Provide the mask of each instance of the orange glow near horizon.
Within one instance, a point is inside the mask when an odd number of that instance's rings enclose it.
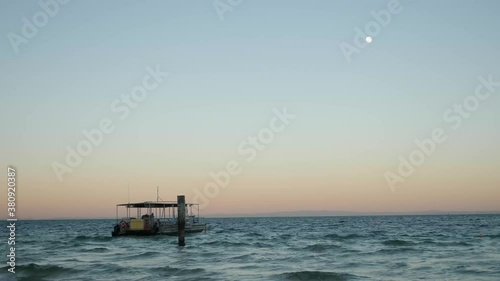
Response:
[[[201,216],[226,215],[252,215],[263,213],[301,211],[345,211],[365,213],[439,211],[449,212],[460,211],[469,212],[482,211],[499,212],[500,190],[494,186],[499,180],[486,171],[475,170],[480,181],[472,180],[467,173],[454,173],[453,178],[448,174],[441,174],[426,170],[420,174],[415,175],[393,193],[389,189],[378,172],[359,171],[364,172],[365,178],[342,172],[329,174],[316,171],[314,176],[308,177],[295,173],[292,168],[284,169],[280,174],[270,175],[265,171],[250,167],[247,172],[232,178],[230,185],[220,191],[219,195],[209,201],[208,206],[201,210]],[[68,182],[39,184],[37,180],[23,178],[28,171],[19,168],[17,203],[19,219],[77,218],[115,218],[115,204],[128,202],[127,183],[116,184],[111,177],[99,173],[86,177],[70,177]],[[211,178],[199,176],[171,178],[168,182],[162,181],[160,185],[160,197],[166,201],[176,200],[176,195],[185,194],[189,202],[194,198],[193,187],[209,182]],[[145,181],[130,181],[130,202],[156,200],[156,185],[161,175],[150,174]],[[0,200],[6,200],[5,193]]]

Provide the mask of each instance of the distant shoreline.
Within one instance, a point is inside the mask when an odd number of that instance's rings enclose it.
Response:
[[[236,214],[232,215],[226,214],[216,214],[204,216],[200,216],[203,218],[215,219],[224,218],[295,218],[318,217],[378,217],[401,216],[448,216],[471,215],[500,215],[500,211],[490,211],[468,212],[419,212],[397,213],[391,213],[387,212],[383,213],[345,212],[332,212],[332,214],[328,214],[328,211],[311,211],[305,212],[283,212],[269,213],[247,214]],[[66,220],[115,220],[117,217],[93,218],[88,218],[84,217],[80,218],[70,217],[66,218],[61,218],[19,218],[19,221],[43,221]],[[6,218],[1,218],[1,220],[6,220]]]

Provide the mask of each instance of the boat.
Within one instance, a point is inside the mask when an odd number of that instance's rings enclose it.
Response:
[[[172,235],[178,235],[178,225],[176,216],[178,204],[177,202],[161,201],[146,201],[135,203],[126,203],[116,205],[116,223],[112,232],[112,237],[121,236],[127,236]],[[186,214],[185,219],[185,233],[193,233],[202,232],[207,229],[207,225],[200,222],[199,211],[199,204],[189,203],[185,203],[185,210]],[[125,211],[125,216],[121,218],[118,216]]]

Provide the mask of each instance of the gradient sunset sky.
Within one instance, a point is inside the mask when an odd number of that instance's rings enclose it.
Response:
[[[243,171],[202,210],[204,215],[309,210],[338,210],[368,212],[459,211],[500,211],[500,86],[455,130],[442,118],[445,112],[474,93],[480,78],[492,75],[494,81],[500,81],[500,1],[401,1],[402,9],[380,33],[348,63],[339,47],[342,41],[352,45],[356,27],[363,29],[373,18],[370,12],[385,9],[390,1],[287,1],[244,0],[220,20],[212,1],[75,1],[60,6],[57,14],[15,53],[8,37],[10,31],[20,35],[24,16],[30,20],[41,9],[37,1],[2,1],[0,11],[0,85],[1,142],[0,153],[2,191],[0,201],[6,202],[6,167],[11,164],[18,169],[17,203],[19,218],[92,217],[115,217],[115,204],[127,202],[129,185],[131,201],[155,200],[157,185],[164,200],[175,200],[177,194],[185,194],[188,201],[211,180],[209,173],[223,170],[229,160],[240,162]],[[448,138],[413,174],[391,191],[384,176],[385,171],[397,171],[400,156],[407,157],[416,147],[414,140],[428,138],[435,128],[443,128]],[[84,138],[82,130],[97,129],[102,118],[111,118],[116,128],[60,182],[51,167],[54,161],[64,163],[67,145],[74,148]],[[157,66],[171,75],[123,120],[109,108],[114,100],[141,84],[147,68]],[[237,152],[240,143],[267,127],[275,109],[285,108],[296,116],[252,162]],[[4,218],[7,208],[2,207],[0,213]]]

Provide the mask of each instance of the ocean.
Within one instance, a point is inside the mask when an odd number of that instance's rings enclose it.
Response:
[[[186,247],[177,247],[177,237],[167,236],[141,237],[110,237],[115,220],[80,220],[18,221],[16,237],[16,274],[9,273],[5,261],[0,274],[0,280],[73,280],[77,281],[96,280],[287,280],[500,280],[500,215],[445,215],[437,216],[307,217],[241,218],[208,218],[204,220],[209,226],[208,232],[186,235]],[[6,241],[9,234],[3,226],[1,235]]]

